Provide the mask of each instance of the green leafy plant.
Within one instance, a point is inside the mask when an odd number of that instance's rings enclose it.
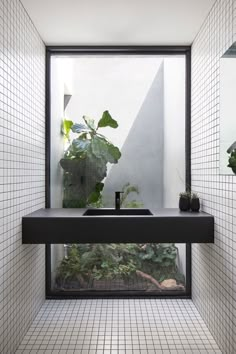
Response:
[[[191,199],[199,199],[199,197],[197,193],[192,193],[191,195]]]
[[[139,256],[143,261],[148,261],[152,263],[158,264],[164,267],[174,266],[175,264],[177,253],[177,248],[174,244],[170,243],[162,243],[158,244],[154,243],[149,243],[151,244],[146,244],[144,248],[143,246],[141,253],[140,251]]]
[[[230,167],[234,173],[235,175],[236,173],[236,140],[227,150],[228,155],[229,153],[228,163],[227,167]]]
[[[176,259],[178,251],[177,247],[173,243],[154,244],[73,244],[69,251],[68,258],[64,258],[57,270],[57,282],[62,286],[77,282],[77,288],[85,287],[92,278],[97,281],[107,279],[111,281],[117,279],[122,279],[125,281],[129,279],[135,279],[136,271],[140,270],[150,275],[160,282],[166,279],[176,279],[179,283],[184,283],[184,277],[179,271],[176,264]]]
[[[91,244],[88,252],[83,254],[81,258],[82,265],[82,270],[88,274],[90,274],[93,278],[97,280],[102,279],[113,279],[117,277],[127,276],[129,274],[135,271],[135,266],[134,262],[130,258],[130,248],[126,249],[126,245],[122,244]]]
[[[60,160],[60,164],[64,171],[64,190],[63,207],[68,208],[85,207],[89,205],[99,203],[104,185],[101,181],[107,176],[107,163],[116,164],[121,157],[121,153],[118,147],[114,146],[106,137],[98,132],[99,128],[109,127],[114,128],[118,127],[117,121],[113,119],[108,111],[104,111],[100,120],[96,125],[93,119],[83,115],[83,124],[79,123],[74,123],[69,120],[64,120],[62,128],[65,139],[69,142],[69,146],[65,152],[64,157]],[[72,141],[71,139],[71,132],[77,135]]]
[[[184,277],[179,271],[177,267],[176,262],[178,252],[178,248],[176,247],[174,243],[151,243],[142,245],[141,250],[138,254],[138,256],[141,260],[141,270],[146,273],[152,276],[160,282],[166,279],[171,279],[169,278],[175,279],[180,282],[184,284]]]
[[[57,269],[57,271],[56,282],[61,285],[60,286],[64,287],[67,281],[68,282],[77,281],[81,286],[83,282],[83,279],[81,273],[81,266],[80,257],[77,246],[76,245],[72,245],[70,250],[70,254],[69,257],[64,257]]]
[[[121,206],[125,208],[141,208],[143,205],[144,204],[134,199],[130,200],[128,198],[131,193],[138,195],[139,193],[139,191],[138,186],[134,185],[131,185],[128,181],[122,188],[121,202]]]

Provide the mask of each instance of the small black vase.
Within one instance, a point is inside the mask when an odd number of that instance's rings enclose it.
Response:
[[[198,212],[200,208],[200,203],[199,198],[195,198],[191,199],[191,203],[190,206],[192,211],[194,212]]]
[[[190,198],[184,197],[180,197],[179,200],[179,209],[182,211],[188,211],[190,208]]]

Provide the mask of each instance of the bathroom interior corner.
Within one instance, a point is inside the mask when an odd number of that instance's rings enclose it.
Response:
[[[211,353],[234,354],[236,350],[236,127],[234,104],[236,55],[236,0],[183,1],[177,5],[170,1],[139,1],[110,3],[104,0],[97,4],[91,2],[18,0],[0,0],[0,354],[47,353],[104,353],[149,353]],[[200,198],[200,211],[180,211],[180,192],[184,198]]]

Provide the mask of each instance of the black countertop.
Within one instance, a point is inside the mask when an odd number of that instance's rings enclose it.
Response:
[[[119,216],[115,215],[110,216],[104,215],[98,217],[115,217],[113,218],[122,217],[137,218],[141,217],[156,218],[156,217],[160,218],[164,217],[166,218],[170,217],[187,218],[208,218],[209,216],[213,218],[213,216],[209,214],[202,211],[198,212],[190,212],[192,211],[184,212],[176,208],[163,208],[161,209],[151,210],[152,215],[141,215],[135,216],[125,215]],[[49,208],[47,209],[40,209],[25,216],[22,218],[75,218],[79,217],[80,218],[84,218],[84,214],[89,208]],[[86,216],[86,218],[91,217],[95,217],[93,216]]]
[[[83,214],[88,209],[75,209],[60,208],[56,209],[40,209],[22,218],[22,243],[29,244],[52,244],[75,243],[142,243],[146,242],[159,243],[214,243],[214,217],[204,212],[182,212],[178,209],[161,209],[151,210],[153,215],[120,215],[84,216]]]

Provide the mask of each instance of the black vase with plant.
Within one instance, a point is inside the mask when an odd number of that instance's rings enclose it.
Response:
[[[198,212],[200,208],[200,203],[198,195],[195,193],[193,193],[191,197],[190,208],[191,206],[191,211],[196,212]]]
[[[188,192],[183,192],[179,194],[179,209],[182,211],[186,211],[190,210],[190,193]]]

